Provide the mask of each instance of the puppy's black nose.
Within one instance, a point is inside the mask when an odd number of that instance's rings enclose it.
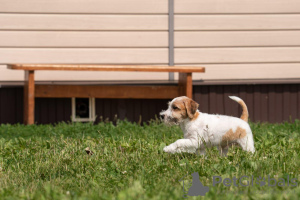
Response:
[[[162,114],[160,116],[163,121],[165,117],[165,116],[166,115]]]

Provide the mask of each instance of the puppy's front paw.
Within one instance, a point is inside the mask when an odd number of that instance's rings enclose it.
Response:
[[[164,153],[165,152],[168,153],[175,153],[175,149],[176,150],[173,146],[170,145],[163,148]]]

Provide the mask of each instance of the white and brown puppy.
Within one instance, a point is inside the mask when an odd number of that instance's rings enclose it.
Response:
[[[169,125],[179,125],[184,133],[184,139],[180,139],[164,148],[164,152],[173,153],[177,153],[184,152],[205,154],[205,149],[216,145],[222,155],[227,155],[228,147],[236,144],[240,146],[244,151],[255,152],[253,137],[248,121],[248,112],[247,107],[243,100],[234,96],[230,96],[230,98],[237,102],[242,106],[243,110],[241,118],[238,118],[229,116],[209,114],[199,112],[197,103],[188,97],[182,96],[174,99],[170,102],[167,110],[160,113],[165,123]]]

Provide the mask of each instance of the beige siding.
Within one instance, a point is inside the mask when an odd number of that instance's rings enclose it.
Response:
[[[175,59],[175,64],[194,64],[201,63],[205,64],[214,63],[262,63],[267,62],[271,63],[280,62],[300,62],[300,47],[277,47],[275,48],[266,47],[262,48],[176,48],[175,51],[176,56]]]
[[[300,63],[262,63],[260,64],[257,63],[253,64],[212,64],[198,65],[206,67],[206,73],[202,74],[193,74],[193,80],[231,80],[231,79],[235,80],[256,79],[281,79],[300,78]],[[178,78],[178,76],[175,77]]]
[[[197,65],[206,67],[206,74],[195,74],[192,79],[197,80],[252,79],[263,79],[300,78],[300,0],[278,0],[274,1],[264,0],[259,1],[247,0],[239,1],[241,0],[184,0],[186,1],[175,0],[175,64],[182,65]]]
[[[8,12],[17,13],[88,13],[86,14],[94,13],[98,14],[105,13],[113,13],[117,14],[124,13],[133,14],[131,13],[152,14],[167,14],[168,10],[168,0],[109,0],[26,0],[22,1],[12,0],[0,0],[0,12],[5,13],[10,13]]]
[[[151,32],[139,31],[135,32],[131,31],[103,32],[70,31],[0,31],[0,46],[5,47],[94,47],[139,47],[168,47],[168,31],[155,32]]]
[[[175,13],[204,13],[202,14],[208,13],[212,14],[219,13],[242,13],[240,14],[249,13],[300,13],[300,4],[299,0],[225,0],[175,0]]]
[[[56,14],[0,14],[0,30],[77,30],[94,31],[123,30],[144,30],[142,31],[151,30],[168,30],[168,19],[167,15],[94,15]]]
[[[271,14],[265,15],[261,14],[253,15],[244,15],[175,15],[175,30],[228,30],[276,30],[289,29],[287,30],[296,29],[300,29],[300,14]]]
[[[155,0],[151,1],[141,0],[30,0],[23,1],[11,0],[0,0],[0,65],[0,80],[23,80],[23,72],[7,70],[4,64],[11,63],[69,63],[92,64],[153,64],[168,65],[168,0]],[[300,78],[300,0],[263,0],[259,1],[247,0],[175,0],[175,64],[180,65],[186,64],[206,67],[206,74],[194,74],[194,80],[225,79]],[[36,80],[120,80],[133,79],[140,80],[167,79],[167,73],[76,72],[50,72],[44,71],[36,73]]]
[[[158,48],[153,48],[149,49],[143,48],[142,49],[136,48],[121,48],[117,49],[113,48],[107,48],[103,49],[97,48],[59,48],[55,49],[51,48],[0,48],[0,64],[13,63],[52,63],[69,64],[75,63],[86,64],[90,63],[115,64],[168,64],[168,49]]]
[[[261,47],[294,46],[300,46],[300,31],[179,31],[175,33],[175,47]]]
[[[168,64],[168,0],[155,0],[151,1],[139,0],[71,0],[30,0],[26,1],[6,0],[0,0],[0,64],[13,63],[67,63],[98,64]],[[128,73],[80,72],[36,72],[36,80],[127,80],[140,80],[167,79],[168,73]],[[23,80],[23,72],[8,70],[2,65],[0,69],[0,80]]]

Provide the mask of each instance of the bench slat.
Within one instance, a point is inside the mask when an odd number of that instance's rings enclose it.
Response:
[[[144,72],[180,72],[182,73],[205,72],[205,68],[204,67],[184,66],[157,66],[135,65],[51,65],[43,64],[39,65],[33,64],[9,64],[8,67],[9,69],[26,70],[62,70],[83,71],[130,71],[139,72],[137,71]]]

